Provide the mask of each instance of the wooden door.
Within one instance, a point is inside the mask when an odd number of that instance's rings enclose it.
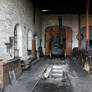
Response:
[[[56,39],[56,35],[57,36],[59,31],[59,27],[57,25],[55,26],[51,26],[47,28],[46,27],[45,34],[45,54],[46,56],[50,56],[50,40],[51,36],[55,37]],[[63,26],[63,33],[67,34],[65,35],[66,37],[66,50],[65,48],[66,55],[71,55],[72,53],[72,32],[70,27]]]
[[[56,26],[50,26],[52,27],[48,27],[45,32],[45,49],[46,47],[45,51],[45,55],[48,56],[50,55],[50,39],[52,35],[55,39],[58,33],[59,28]]]
[[[72,53],[72,30],[68,29],[67,31],[66,29],[66,50],[65,48],[66,55],[71,55]]]

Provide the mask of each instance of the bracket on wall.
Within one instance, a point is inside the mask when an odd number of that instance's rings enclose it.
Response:
[[[9,42],[5,43],[7,50],[7,51],[10,55],[11,56],[12,56],[11,53],[12,55],[11,50],[11,49],[13,45],[14,37],[9,37]]]
[[[11,43],[5,43],[5,44],[7,48],[7,53],[11,47]]]

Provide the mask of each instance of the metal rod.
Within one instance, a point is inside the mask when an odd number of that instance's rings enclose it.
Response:
[[[37,85],[41,79],[45,71],[48,67],[50,65],[47,65],[44,69],[39,79],[37,80],[32,89],[32,92],[34,92],[35,89]]]
[[[79,46],[78,48],[80,51],[81,43],[81,35],[80,24],[81,20],[80,22],[80,12],[78,16],[79,20],[79,33],[78,31],[79,37],[79,44],[78,42]]]
[[[62,32],[62,16],[57,17],[59,18],[59,31]]]

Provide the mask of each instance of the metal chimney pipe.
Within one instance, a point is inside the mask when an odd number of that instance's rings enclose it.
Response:
[[[59,30],[61,33],[62,29],[62,16],[60,16],[58,17],[59,21]]]

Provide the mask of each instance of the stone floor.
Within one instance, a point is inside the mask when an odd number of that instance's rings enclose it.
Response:
[[[32,89],[34,85],[41,76],[44,70],[48,65],[50,60],[48,59],[41,59],[39,63],[35,64],[29,71],[24,72],[22,76],[17,80],[15,84],[11,85],[10,85],[6,87],[4,92],[32,92]],[[73,92],[92,92],[92,73],[87,73],[87,72],[83,70],[81,66],[77,64],[70,64],[68,61],[69,66],[69,70],[68,74],[73,88]]]
[[[32,92],[32,87],[33,89],[34,85],[39,79],[44,71],[44,69],[48,66],[49,62],[49,60],[47,59],[42,59],[38,62],[40,63],[38,63],[34,65],[33,65],[31,69],[23,73],[23,75],[12,85],[7,86],[4,91],[5,92]]]
[[[80,65],[76,64],[75,66],[75,64],[71,64],[70,66],[69,75],[72,85],[74,92],[92,92],[92,72],[89,73],[84,70],[83,69]]]

